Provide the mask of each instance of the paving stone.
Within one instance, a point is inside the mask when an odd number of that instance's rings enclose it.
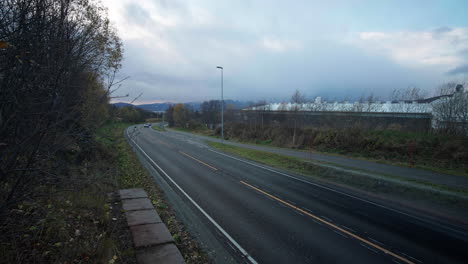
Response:
[[[141,210],[150,209],[154,209],[154,208],[149,199],[145,198],[141,198],[137,199],[130,199],[122,200],[122,206],[125,212],[126,211]]]
[[[128,226],[133,226],[138,225],[149,224],[160,223],[162,222],[159,216],[154,209],[149,209],[151,210],[145,210],[131,211],[125,212],[126,217]]]
[[[146,192],[142,189],[124,189],[119,191],[119,196],[120,194],[121,199],[129,199],[144,198],[148,198],[148,196]]]
[[[134,243],[136,248],[146,247],[151,246],[167,243],[173,242],[173,238],[167,228],[163,223],[159,223],[155,224],[151,224],[132,226],[130,227],[132,234]]]
[[[167,244],[144,249],[137,250],[136,254],[137,262],[140,264],[184,264],[185,262],[181,254],[177,248],[174,244]]]

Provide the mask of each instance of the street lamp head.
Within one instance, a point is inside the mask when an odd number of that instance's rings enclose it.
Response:
[[[224,68],[220,66],[218,66],[215,68],[222,69]]]

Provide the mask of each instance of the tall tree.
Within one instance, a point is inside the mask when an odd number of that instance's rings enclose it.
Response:
[[[102,7],[88,0],[2,0],[0,10],[0,40],[8,44],[0,46],[0,146],[0,212],[18,201],[35,193],[33,188],[42,183],[46,183],[54,177],[50,170],[54,165],[54,157],[68,148],[85,149],[89,147],[92,130],[106,118],[106,108],[116,72],[119,70],[122,57],[122,43],[111,26]]]
[[[211,101],[206,101],[201,104],[201,114],[203,122],[209,126],[211,126],[215,124],[219,124],[221,121],[221,114],[220,116],[221,108],[221,101],[217,100],[209,100]]]
[[[179,103],[174,106],[173,115],[175,125],[181,127],[185,127],[189,119],[189,115],[188,111],[184,106],[183,104]]]

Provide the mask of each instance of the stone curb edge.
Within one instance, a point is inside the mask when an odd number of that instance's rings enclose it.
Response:
[[[118,191],[117,196],[122,203],[122,207],[126,216],[127,224],[131,232],[136,252],[137,263],[142,264],[150,264],[154,263],[163,264],[185,264],[185,261],[177,247],[175,246],[174,241],[169,231],[157,213],[148,197],[147,193],[142,189],[124,189]]]

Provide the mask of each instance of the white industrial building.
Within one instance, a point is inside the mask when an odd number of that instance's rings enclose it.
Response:
[[[447,122],[456,123],[466,129],[468,121],[468,94],[462,85],[457,85],[456,90],[453,94],[439,96],[411,101],[390,101],[382,102],[378,101],[372,102],[331,102],[323,101],[320,97],[316,97],[314,101],[301,104],[285,103],[272,103],[265,105],[248,108],[244,110],[251,111],[269,111],[280,112],[291,111],[323,113],[356,113],[367,114],[389,113],[399,114],[400,117],[407,115],[413,117],[417,114],[430,114],[432,117],[432,128],[440,127],[441,122]]]

